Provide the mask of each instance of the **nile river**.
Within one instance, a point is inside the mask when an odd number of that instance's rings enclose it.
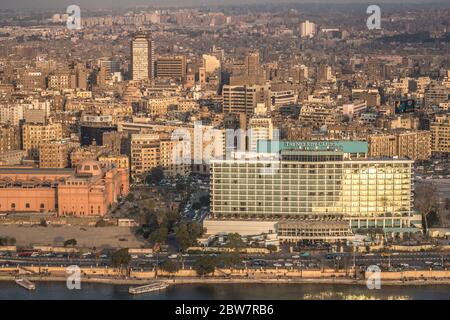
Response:
[[[92,299],[133,300],[161,300],[165,299],[174,300],[201,300],[224,299],[236,300],[245,299],[274,299],[298,300],[311,299],[331,299],[335,300],[348,299],[381,299],[386,300],[391,299],[450,300],[450,285],[404,286],[384,286],[379,290],[369,290],[363,286],[346,285],[302,284],[208,284],[186,284],[172,286],[161,292],[151,293],[135,296],[127,294],[128,286],[101,284],[82,284],[81,290],[67,290],[65,283],[55,282],[37,282],[37,290],[29,292],[12,282],[0,282],[0,300],[11,299],[36,300],[49,299],[66,300],[77,299],[88,300]]]

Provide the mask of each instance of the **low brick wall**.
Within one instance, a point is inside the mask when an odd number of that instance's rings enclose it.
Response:
[[[269,269],[256,270],[252,269],[245,270],[235,269],[217,269],[212,276],[220,278],[228,277],[239,278],[253,278],[258,279],[283,277],[292,278],[317,279],[332,278],[341,278],[353,276],[353,271],[346,272],[342,271],[337,272],[333,270],[307,270]],[[389,272],[380,272],[381,280],[403,281],[401,280],[440,279],[450,279],[450,270],[421,270],[417,271]],[[11,267],[0,267],[0,275],[6,275],[30,272],[36,274],[43,272],[49,272],[52,276],[67,277],[66,267],[36,267],[38,266],[20,268],[9,266]],[[118,269],[104,267],[100,268],[81,268],[82,275],[93,277],[97,276],[114,277],[118,277],[123,276]],[[158,276],[163,277],[191,278],[197,276],[196,271],[192,269],[184,269],[172,274],[159,270],[157,271]],[[130,278],[143,279],[152,279],[156,276],[155,271],[132,270],[130,274]],[[365,279],[368,279],[371,274],[366,272]]]

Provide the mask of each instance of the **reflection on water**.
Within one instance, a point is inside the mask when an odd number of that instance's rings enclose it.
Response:
[[[173,285],[163,291],[133,296],[127,293],[129,286],[118,286],[103,284],[96,284],[82,283],[82,290],[68,290],[65,283],[48,283],[38,282],[36,291],[29,292],[12,282],[0,282],[0,300],[10,299],[29,300],[70,300],[74,299],[89,300],[99,299],[106,300],[182,300],[186,299],[193,300],[406,300],[410,299],[431,300],[450,300],[450,285],[399,286],[384,286],[379,290],[369,290],[366,286],[333,284],[217,284],[213,285],[201,284],[193,284]]]
[[[306,294],[303,296],[304,300],[410,300],[411,298],[406,295],[390,295],[382,297],[378,297],[374,295],[366,294],[361,294],[357,295],[353,294],[348,294],[341,292],[327,291],[314,294]]]

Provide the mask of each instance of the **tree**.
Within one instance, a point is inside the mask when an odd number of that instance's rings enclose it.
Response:
[[[179,245],[183,251],[187,249],[190,245],[190,237],[186,223],[181,223],[180,225],[175,228],[175,238]]]
[[[131,261],[131,257],[129,253],[127,248],[123,248],[114,252],[111,257],[111,261],[113,266],[120,269],[128,267]]]
[[[269,253],[272,253],[277,251],[277,247],[274,245],[269,245],[271,244],[267,245],[267,249],[271,252]]]
[[[228,247],[232,248],[233,250],[237,252],[238,251],[245,246],[245,244],[241,236],[237,233],[230,233],[232,234],[228,234],[227,238],[228,242]]]
[[[68,239],[70,240],[66,240],[64,243],[64,247],[66,247],[70,246],[75,247],[77,244],[77,240],[75,239]]]
[[[197,222],[193,222],[187,223],[183,222],[178,225],[175,229],[175,237],[182,250],[184,251],[191,246],[195,244],[197,240],[203,233],[203,229],[201,225]]]
[[[179,264],[174,261],[169,259],[161,265],[161,269],[169,273],[175,273],[180,270],[180,268]]]
[[[95,227],[106,227],[111,225],[111,224],[103,219],[101,219],[97,221],[95,225]]]
[[[439,202],[439,198],[437,190],[435,185],[430,183],[423,183],[416,185],[415,193],[415,205],[416,207],[422,215],[422,217],[425,227],[425,232],[429,231],[428,230],[428,216],[437,209],[437,205]]]
[[[135,197],[133,193],[132,192],[128,193],[128,194],[125,199],[129,202],[133,202],[135,201]]]
[[[198,257],[194,265],[194,268],[199,276],[203,277],[204,276],[210,274],[214,272],[217,265],[217,260],[215,257],[211,256],[201,256],[199,257]]]
[[[164,172],[162,168],[163,167],[157,166],[159,167],[152,168],[146,178],[147,185],[148,184],[157,184],[163,180],[164,178]]]
[[[229,267],[228,268],[236,266],[242,263],[243,259],[240,254],[236,252],[232,252],[232,253],[223,254],[219,257],[221,257],[221,261],[225,267]]]
[[[201,206],[209,206],[210,204],[210,196],[208,195],[203,195],[205,196],[201,196],[199,200]]]
[[[168,231],[167,227],[163,226],[161,226],[156,230],[149,234],[149,240],[154,243],[166,243],[167,241],[168,235]]]
[[[0,246],[2,246],[15,245],[16,243],[16,239],[13,237],[9,237],[5,236],[7,237],[0,237]]]
[[[179,181],[176,182],[176,185],[175,190],[179,193],[181,193],[185,191],[186,190],[186,186],[184,182],[179,180]]]

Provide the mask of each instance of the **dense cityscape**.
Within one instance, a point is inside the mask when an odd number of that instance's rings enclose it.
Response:
[[[163,292],[180,283],[333,283],[366,286],[375,272],[383,284],[401,285],[430,283],[447,287],[450,280],[450,4],[437,2],[432,4],[382,4],[378,7],[359,4],[253,4],[188,7],[135,6],[111,8],[86,8],[76,5],[54,9],[0,9],[0,280],[13,281],[31,291],[47,280],[66,280],[68,267],[77,266],[82,281],[134,286],[128,292],[133,295]]]

